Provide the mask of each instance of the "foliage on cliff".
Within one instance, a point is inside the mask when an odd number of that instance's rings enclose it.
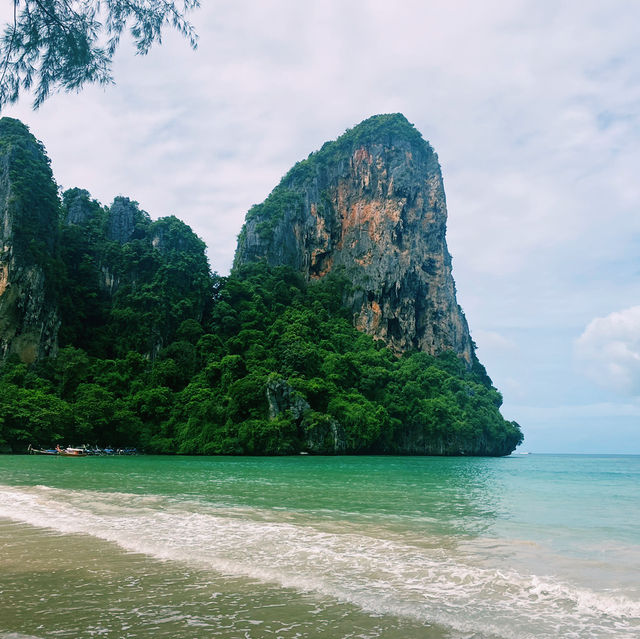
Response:
[[[340,301],[347,281],[334,277],[310,285],[291,269],[256,265],[228,278],[214,278],[215,301],[205,323],[190,319],[181,322],[173,341],[164,347],[153,362],[135,349],[115,358],[95,357],[72,345],[61,349],[58,359],[41,361],[30,367],[9,361],[2,371],[0,406],[0,435],[3,444],[17,450],[29,443],[76,442],[137,446],[153,452],[199,454],[289,454],[312,448],[313,452],[335,452],[334,444],[327,440],[331,424],[339,424],[343,453],[507,454],[523,439],[517,424],[505,421],[498,412],[502,397],[490,384],[482,366],[476,361],[471,371],[451,352],[436,358],[419,352],[398,358],[370,337],[355,330]],[[270,413],[267,386],[276,382],[288,387],[296,401],[277,414]],[[124,352],[132,338],[122,333],[122,347],[113,347]]]
[[[279,185],[283,186],[295,183],[299,184],[314,178],[318,173],[334,167],[350,156],[357,148],[371,145],[392,146],[401,140],[411,146],[413,150],[418,151],[430,149],[429,145],[423,138],[419,131],[400,113],[377,115],[370,117],[353,128],[348,130],[334,141],[325,142],[319,150],[312,153],[306,159],[295,164],[283,178]]]
[[[61,226],[61,255],[66,267],[64,295],[61,301],[62,324],[59,344],[79,347],[96,357],[125,357],[129,351],[152,355],[172,340],[180,323],[187,319],[201,320],[210,296],[211,282],[204,244],[183,222],[172,216],[152,222],[149,216],[138,208],[137,203],[119,197],[111,208],[125,207],[124,214],[132,233],[124,244],[113,238],[115,224],[109,210],[90,198],[86,191],[72,189],[63,195],[63,218],[76,220]]]
[[[4,216],[5,220],[4,229],[0,229],[0,237],[5,245],[9,245],[20,262],[41,267],[48,273],[53,273],[60,266],[56,263],[58,198],[56,185],[53,179],[49,158],[45,154],[43,145],[30,133],[28,128],[19,120],[5,117],[0,120],[0,164],[5,175],[0,186],[0,194],[6,209]],[[10,228],[8,237],[2,236]]]

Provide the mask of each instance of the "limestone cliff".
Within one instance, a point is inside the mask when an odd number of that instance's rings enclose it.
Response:
[[[24,362],[33,362],[36,358],[56,353],[59,321],[56,306],[56,280],[57,223],[59,212],[57,189],[43,147],[22,123],[10,118],[1,118],[0,126],[0,360],[14,354]]]
[[[442,176],[437,157],[432,148],[401,114],[373,116],[293,167],[264,203],[250,209],[239,239],[234,266],[263,259],[270,265],[289,265],[313,280],[341,270],[353,285],[345,302],[352,310],[356,327],[384,342],[397,353],[416,349],[434,354],[451,349],[470,364],[473,357],[472,345],[466,320],[457,302],[445,236],[447,213]]]
[[[116,197],[110,207],[103,206],[82,189],[70,189],[63,194],[62,211],[63,226],[61,254],[66,268],[67,284],[63,303],[60,307],[63,322],[60,337],[61,345],[71,344],[82,348],[92,355],[113,356],[133,349],[154,358],[166,343],[170,342],[181,322],[187,319],[201,321],[210,296],[209,269],[204,244],[186,224],[171,215],[152,222],[149,214],[140,209],[137,202],[121,196]]]
[[[211,280],[204,244],[187,225],[172,216],[154,221],[132,200],[118,195],[110,207],[105,207],[91,197],[87,190],[76,188],[67,190],[60,200],[44,148],[20,121],[4,117],[0,122],[0,364],[13,354],[26,364],[57,353],[59,345],[81,348],[93,356],[112,357],[136,351],[155,358],[164,345],[171,342],[180,324],[186,320],[202,321],[211,296]]]

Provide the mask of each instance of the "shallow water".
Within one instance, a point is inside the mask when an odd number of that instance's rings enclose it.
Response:
[[[0,639],[32,637],[348,637],[421,638],[638,637],[640,631],[640,457],[516,455],[508,458],[387,458],[383,457],[205,458],[153,457],[97,458],[0,457]]]

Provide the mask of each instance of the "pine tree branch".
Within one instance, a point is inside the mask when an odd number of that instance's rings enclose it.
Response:
[[[10,60],[15,40],[17,29],[17,8],[18,0],[13,0],[14,7],[13,8],[13,28],[11,40],[6,54],[3,63],[2,74],[0,78],[0,87],[2,87],[8,67]]]

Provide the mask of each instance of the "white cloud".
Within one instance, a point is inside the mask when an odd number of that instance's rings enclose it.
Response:
[[[593,319],[575,343],[576,358],[584,373],[598,385],[625,394],[640,395],[640,305],[609,314],[605,317]]]

